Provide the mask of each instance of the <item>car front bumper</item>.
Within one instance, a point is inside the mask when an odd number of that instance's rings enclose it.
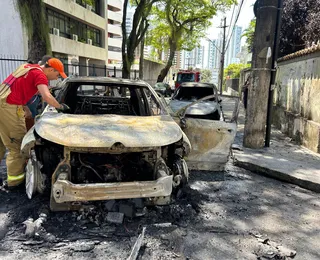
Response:
[[[154,181],[132,182],[106,183],[84,184],[74,184],[66,179],[65,174],[60,174],[58,180],[53,184],[52,191],[52,195],[56,203],[72,202],[91,201],[103,200],[120,199],[142,198],[170,196],[172,192],[173,178],[170,176],[161,177]]]

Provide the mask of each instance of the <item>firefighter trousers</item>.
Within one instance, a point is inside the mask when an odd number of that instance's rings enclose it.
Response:
[[[1,137],[0,135],[0,163],[2,159],[4,159],[5,154],[6,150],[6,148],[3,143]]]
[[[24,182],[25,174],[24,167],[25,169],[25,160],[22,156],[20,151],[21,149],[21,143],[23,138],[26,133],[26,128],[23,107],[6,103],[3,99],[0,99],[0,138],[3,144],[2,147],[0,141],[0,152],[5,151],[5,146],[8,150],[8,154],[6,159],[7,171],[7,176],[8,186],[16,186]]]

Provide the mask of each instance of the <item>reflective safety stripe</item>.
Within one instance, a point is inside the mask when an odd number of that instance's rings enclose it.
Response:
[[[9,174],[7,180],[10,181],[14,181],[23,180],[25,178],[25,174],[24,173],[16,176],[11,176]]]

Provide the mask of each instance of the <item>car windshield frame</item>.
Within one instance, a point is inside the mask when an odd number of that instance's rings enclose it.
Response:
[[[128,89],[131,89],[136,92],[140,93],[139,97],[141,100],[141,104],[145,106],[146,111],[149,111],[150,113],[144,116],[156,116],[169,115],[169,114],[166,108],[162,103],[155,91],[149,85],[145,84],[135,84],[133,81],[131,84],[119,82],[115,82],[93,81],[95,80],[89,81],[76,81],[72,81],[66,82],[62,89],[57,96],[57,100],[62,103],[65,103],[72,88],[72,92],[76,92],[78,97],[78,87],[89,86],[95,86],[91,89],[92,93],[87,96],[90,97],[94,97],[100,96],[95,92],[97,86],[100,86],[112,88],[126,89],[126,93],[122,97],[127,97]],[[115,96],[111,95],[110,98],[114,97],[119,98],[118,94]],[[118,93],[120,96],[121,98],[121,93]],[[142,116],[144,115],[135,115],[138,116]],[[76,90],[73,89],[76,88]]]

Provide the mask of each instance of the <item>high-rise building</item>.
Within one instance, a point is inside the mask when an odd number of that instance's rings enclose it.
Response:
[[[204,60],[204,46],[200,46],[200,47],[195,48],[195,67],[197,68],[201,68],[201,69],[203,68]]]
[[[214,39],[212,40],[208,40],[208,63],[207,68],[210,69],[220,68],[221,48],[221,40],[219,39]]]
[[[122,30],[121,28],[123,13],[122,11],[123,5],[121,0],[107,0],[107,17],[108,21],[107,25],[108,39],[108,64],[112,64],[116,66],[120,66],[122,62]]]
[[[225,67],[233,63],[240,63],[240,59],[236,56],[240,53],[241,49],[241,43],[242,27],[236,26],[235,25],[230,41],[228,38],[226,44],[228,44],[228,39],[229,41],[229,45],[226,47],[228,47],[226,51],[225,58]]]

